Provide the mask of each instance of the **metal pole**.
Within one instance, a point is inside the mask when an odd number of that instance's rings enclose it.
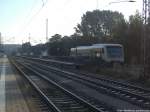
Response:
[[[48,40],[48,17],[46,20],[46,43]]]
[[[29,34],[28,40],[29,38],[28,42],[29,41],[30,44],[31,37],[30,36],[30,32]]]
[[[146,50],[147,43],[146,40],[147,42],[146,38],[147,38],[146,32],[147,34],[146,27],[148,21],[147,20],[149,14],[148,10],[149,12],[149,6],[148,8],[149,4],[149,1],[147,0],[143,0],[143,13],[142,11],[143,15],[142,13],[143,19],[143,29],[142,27],[143,31],[142,34],[143,40],[142,45],[143,43],[143,50],[142,48],[143,52],[143,77],[146,78],[147,74],[147,62],[146,62],[147,60],[146,57],[147,59],[146,54]]]
[[[99,2],[100,1],[96,0],[96,7],[97,11],[99,7]]]

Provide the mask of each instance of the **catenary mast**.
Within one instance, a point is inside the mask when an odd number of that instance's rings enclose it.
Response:
[[[147,57],[148,59],[147,54],[147,50],[146,52],[147,46],[147,38],[148,38],[146,25],[148,24],[148,20],[150,16],[150,0],[143,0],[143,8],[142,13],[143,23],[142,38],[142,45],[141,43],[142,47],[142,51],[141,49],[142,53],[142,58],[143,62],[142,60],[144,69],[144,71],[143,75],[145,76],[143,77],[147,76],[147,66],[148,68],[147,63]]]

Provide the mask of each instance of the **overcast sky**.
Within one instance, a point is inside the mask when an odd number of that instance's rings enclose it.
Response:
[[[120,1],[118,0],[0,0],[0,31],[2,34],[3,39],[4,43],[19,43],[26,42],[29,40],[29,34],[30,32],[31,42],[33,44],[35,44],[46,41],[45,37],[46,27],[45,22],[46,24],[46,18],[48,18],[49,24],[48,23],[49,30],[48,34],[49,38],[53,35],[57,33],[62,35],[62,36],[66,35],[70,35],[74,33],[74,29],[73,29],[77,24],[81,22],[81,18],[83,14],[87,11],[91,11],[96,9],[103,10],[110,9],[108,10],[118,11],[124,14],[125,17],[128,21],[128,17],[132,14],[135,14],[136,9],[137,10],[142,11],[142,1],[144,0],[138,0],[134,3],[121,2],[119,3],[114,3],[110,5],[108,4],[111,2]]]

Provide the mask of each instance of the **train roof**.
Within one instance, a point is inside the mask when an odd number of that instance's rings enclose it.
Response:
[[[87,49],[92,48],[92,46],[78,46],[77,49]]]
[[[88,49],[97,48],[101,48],[107,46],[118,46],[122,47],[122,45],[120,44],[94,44],[91,46],[78,46],[75,48],[71,48],[71,51],[78,49],[78,50],[83,49],[81,50]]]
[[[111,44],[105,43],[107,44],[94,44],[91,46],[123,46],[120,44]]]

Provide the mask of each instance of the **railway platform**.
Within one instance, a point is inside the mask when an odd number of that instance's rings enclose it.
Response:
[[[5,56],[1,58],[0,59],[0,112],[29,112],[29,109],[27,104],[25,100],[17,83],[16,79],[15,74],[10,63],[9,62],[7,57]]]

